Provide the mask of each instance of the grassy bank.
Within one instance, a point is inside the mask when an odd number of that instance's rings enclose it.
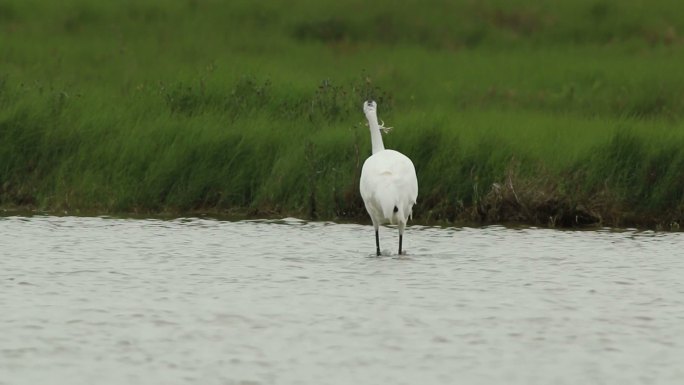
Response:
[[[135,213],[233,212],[367,220],[357,187],[361,165],[371,150],[360,102],[371,97],[379,101],[379,116],[396,129],[385,137],[386,146],[408,154],[417,167],[420,189],[416,221],[520,222],[556,226],[579,226],[589,224],[675,228],[684,218],[684,75],[680,68],[684,60],[684,21],[675,17],[684,7],[674,0],[653,6],[640,2],[570,1],[541,3],[526,1],[408,3],[400,8],[379,2],[323,3],[304,0],[286,5],[209,1],[125,1],[108,4],[74,0],[63,2],[0,0],[0,206],[74,212]]]

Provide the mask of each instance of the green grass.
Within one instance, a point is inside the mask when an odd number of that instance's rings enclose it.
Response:
[[[361,109],[362,100],[373,98],[379,102],[379,116],[395,129],[385,137],[385,144],[412,157],[418,171],[420,190],[415,220],[420,221],[520,222],[556,226],[595,224],[674,228],[684,219],[684,70],[684,18],[684,5],[672,0],[655,4],[634,0],[435,2],[319,2],[308,0],[262,4],[247,1],[177,0],[100,2],[92,1],[0,0],[0,206],[56,211],[110,213],[240,213],[366,220],[357,185],[361,165],[370,152],[370,139]]]

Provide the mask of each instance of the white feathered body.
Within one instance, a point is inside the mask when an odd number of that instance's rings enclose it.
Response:
[[[401,153],[393,150],[384,149],[375,153],[364,162],[362,169],[360,181],[360,192],[368,212],[375,226],[386,223],[399,225],[401,232],[412,214],[412,209],[417,200],[418,186],[416,174],[414,166],[410,159]]]

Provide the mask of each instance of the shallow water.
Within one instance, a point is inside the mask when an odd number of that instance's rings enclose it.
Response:
[[[404,241],[408,256],[396,257],[397,236],[390,228],[381,228],[382,257],[373,257],[374,239],[371,226],[305,222],[296,220],[235,222],[193,219],[171,221],[37,216],[0,218],[0,384],[609,384],[684,384],[684,234],[628,231],[559,231],[539,229],[409,227]]]

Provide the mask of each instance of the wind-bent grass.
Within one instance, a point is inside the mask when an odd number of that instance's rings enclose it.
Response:
[[[416,220],[518,221],[558,227],[598,223],[611,225],[676,226],[684,217],[684,74],[681,70],[684,21],[671,17],[684,11],[679,2],[668,1],[652,6],[639,1],[487,2],[410,2],[401,7],[381,2],[275,2],[163,1],[102,3],[82,0],[54,3],[42,0],[0,2],[0,206],[105,213],[118,212],[246,212],[256,215],[285,214],[323,218],[366,218],[358,192],[359,170],[371,147],[361,108],[362,101],[373,97],[379,104],[379,116],[396,129],[385,137],[386,145],[412,157],[418,172],[420,190]]]

